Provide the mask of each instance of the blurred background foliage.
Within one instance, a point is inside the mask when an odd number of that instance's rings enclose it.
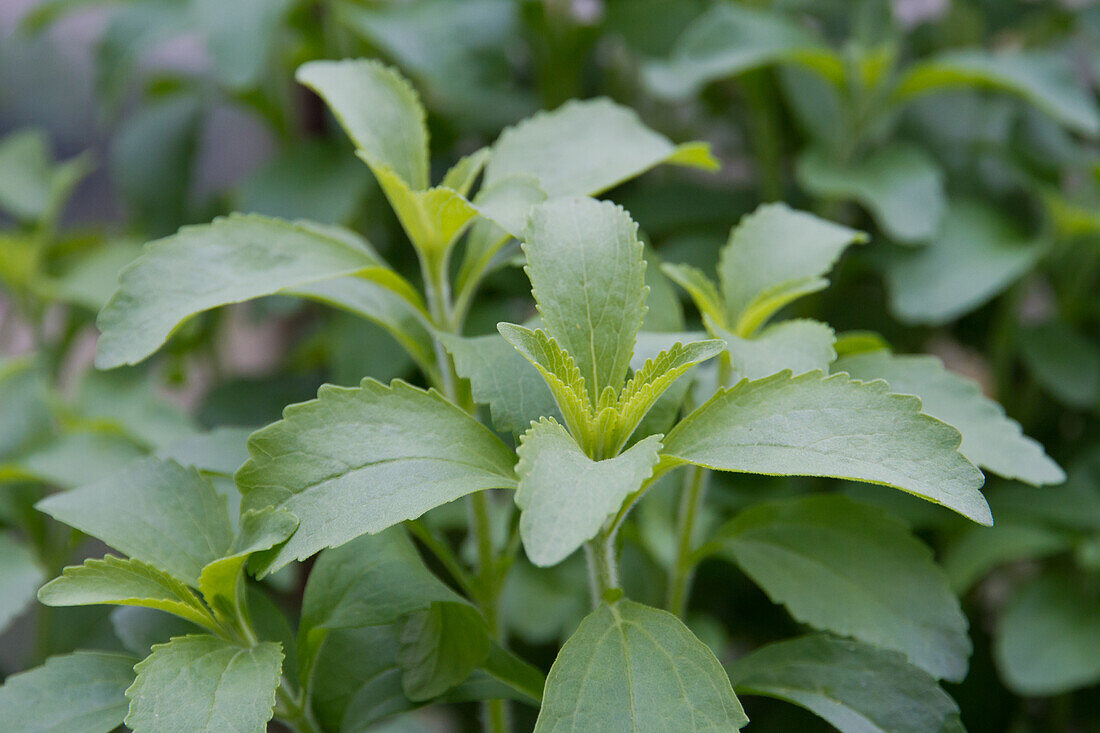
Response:
[[[1067,483],[1038,489],[991,475],[985,487],[997,524],[985,529],[902,494],[852,486],[840,489],[894,512],[934,548],[970,618],[974,652],[967,680],[949,686],[971,731],[1100,730],[1100,114],[1100,5],[1086,0],[393,0],[7,0],[0,5],[0,519],[0,666],[6,674],[79,646],[116,648],[133,642],[133,611],[46,608],[30,603],[40,582],[96,547],[32,509],[42,494],[104,477],[138,455],[184,456],[218,446],[231,467],[249,430],[278,418],[283,405],[312,397],[320,383],[357,384],[362,377],[412,377],[413,365],[382,329],[320,307],[275,297],[206,314],[187,323],[153,363],[127,371],[97,372],[91,366],[95,316],[142,243],[230,210],[352,225],[413,279],[416,265],[374,180],[316,97],[292,80],[296,66],[317,58],[378,57],[399,68],[417,84],[429,111],[434,177],[523,117],[571,99],[605,95],[636,109],[647,124],[676,140],[709,140],[724,166],[717,176],[662,168],[609,193],[637,218],[656,258],[712,270],[731,225],[763,200],[780,200],[868,231],[872,242],[846,255],[827,290],[799,301],[791,313],[881,334],[899,352],[930,352],[981,384],[1070,473]],[[730,566],[712,559],[700,569],[693,627],[727,661],[797,624]],[[570,562],[545,572],[518,565],[504,599],[513,634],[530,659],[548,663],[586,609],[581,566]],[[642,505],[625,542],[623,568],[631,596],[643,601],[663,590],[674,493],[664,490]],[[518,269],[494,273],[472,313],[470,336],[532,312],[527,282]],[[710,525],[761,498],[820,490],[826,481],[720,476],[712,498]],[[650,328],[681,329],[688,310],[651,264]],[[817,723],[790,706],[749,699],[752,730],[811,730]],[[278,602],[295,603],[296,579],[274,577]]]

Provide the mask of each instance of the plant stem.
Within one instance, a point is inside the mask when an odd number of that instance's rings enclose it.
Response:
[[[601,531],[596,537],[585,544],[585,551],[589,574],[589,583],[593,607],[598,606],[608,591],[619,587],[619,583],[614,544],[614,536],[609,534],[605,531]]]
[[[673,565],[670,571],[666,605],[667,610],[679,617],[683,617],[687,609],[687,603],[694,574],[693,541],[697,518],[703,502],[707,481],[707,469],[693,465],[685,475],[685,483],[682,491],[677,521],[676,534],[678,540]]]
[[[474,598],[480,598],[477,585],[448,544],[439,538],[418,520],[413,520],[405,523],[408,529],[444,566],[461,588],[470,596]]]
[[[761,197],[764,201],[783,200],[782,154],[779,137],[777,133],[778,117],[772,92],[768,88],[767,71],[757,71],[744,75],[741,85],[749,113],[750,141],[756,161]]]
[[[321,733],[321,729],[313,719],[311,712],[298,700],[288,692],[286,679],[284,677],[276,691],[276,716],[290,727],[299,733]]]

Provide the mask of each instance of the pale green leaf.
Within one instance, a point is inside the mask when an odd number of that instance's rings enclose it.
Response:
[[[443,334],[441,339],[453,358],[458,376],[470,381],[473,399],[478,403],[489,405],[493,426],[500,432],[520,433],[541,417],[561,418],[554,396],[540,372],[510,343],[498,334],[469,338]]]
[[[89,159],[77,157],[55,165],[49,140],[41,130],[27,129],[10,134],[0,141],[0,208],[19,220],[47,220],[55,218],[74,187],[90,171]]]
[[[112,476],[132,461],[145,455],[145,451],[128,439],[117,434],[101,432],[79,432],[62,434],[33,451],[5,465],[0,464],[0,481],[7,479],[40,481],[61,488],[72,488]]]
[[[234,215],[206,225],[184,227],[176,234],[149,244],[144,253],[121,273],[119,289],[98,316],[98,325],[102,333],[98,343],[97,365],[103,369],[138,362],[151,354],[190,316],[225,304],[240,302],[318,281],[385,266],[371,250],[352,245],[348,240],[329,236],[319,228],[311,228],[255,215]]]
[[[223,426],[175,442],[157,451],[156,455],[163,460],[173,460],[185,466],[193,466],[203,472],[231,477],[248,458],[247,447],[247,438],[254,430],[247,428]]]
[[[515,324],[499,323],[498,331],[541,375],[549,389],[566,424],[574,436],[588,449],[596,439],[595,415],[592,406],[593,398],[588,394],[585,381],[573,357],[561,347],[554,338],[541,329],[533,331]]]
[[[986,303],[1030,270],[1047,249],[1043,240],[1028,240],[1002,212],[983,203],[965,202],[953,205],[948,211],[941,230],[930,243],[918,249],[898,253],[885,269],[892,311],[902,320],[911,323],[939,325],[955,319]]]
[[[895,356],[884,350],[844,357],[833,366],[833,372],[847,372],[854,378],[866,381],[882,378],[888,382],[892,392],[915,395],[921,399],[923,412],[939,419],[958,429],[962,436],[960,452],[975,464],[1006,477],[1026,481],[1035,485],[1059,483],[1066,479],[1063,470],[1048,457],[1039,443],[1023,434],[1019,424],[1008,417],[1000,405],[983,395],[977,383],[947,370],[939,359],[933,356]]]
[[[93,651],[77,651],[68,655],[51,657],[41,666],[7,677],[0,691],[0,718],[8,730],[26,733],[109,733],[120,726],[127,711],[127,702],[124,692],[134,678],[133,666],[137,660],[125,654]]]
[[[713,169],[719,166],[705,147],[688,145],[678,147],[666,138],[646,127],[634,111],[604,98],[568,102],[552,112],[541,112],[504,131],[493,146],[492,156],[486,168],[483,186],[487,187],[516,174],[533,176],[550,198],[571,195],[595,195],[633,178],[664,162]]]
[[[227,3],[220,0],[192,0],[189,4],[194,18],[206,41],[218,79],[232,89],[245,89],[257,84],[273,62],[273,54],[285,14],[293,5],[293,0],[237,0]]]
[[[828,325],[808,319],[795,319],[768,326],[751,338],[745,339],[722,329],[715,324],[708,323],[709,331],[726,341],[732,369],[733,383],[743,378],[758,379],[789,369],[796,376],[812,370],[826,370],[836,357],[834,332]]]
[[[9,533],[3,531],[0,535],[0,630],[2,630],[29,605],[44,578],[44,574],[32,550],[19,542]]]
[[[231,545],[234,536],[224,498],[218,495],[213,486],[194,469],[186,469],[174,462],[148,458],[129,465],[120,473],[97,483],[48,497],[37,504],[37,508],[58,520],[100,539],[110,546],[136,559],[154,566],[193,586],[197,586],[202,569],[210,562],[223,556]]]
[[[744,381],[720,392],[688,416],[665,438],[665,456],[719,470],[779,475],[829,476],[889,485],[945,506],[981,524],[992,524],[989,508],[980,490],[985,478],[958,450],[961,439],[957,430],[920,412],[920,401],[916,397],[891,394],[885,381],[858,382],[841,373],[828,377],[817,371],[796,377],[786,371],[757,381]]]
[[[541,420],[524,433],[517,451],[520,458],[515,470],[520,481],[514,499],[521,510],[520,533],[526,553],[534,564],[545,567],[559,563],[597,534],[607,519],[618,511],[626,497],[638,490],[653,472],[661,445],[659,436],[650,436],[616,457],[595,461],[585,455],[575,441],[563,427],[551,420]]]
[[[933,675],[957,681],[964,678],[971,649],[965,618],[943,572],[936,566],[931,551],[885,511],[834,494],[761,503],[744,510],[719,533],[720,552],[734,562],[776,602],[785,605],[796,621],[904,653],[910,661]]]
[[[163,387],[152,375],[135,370],[124,369],[110,372],[91,370],[80,379],[72,405],[74,414],[71,419],[92,429],[118,433],[141,445],[151,448],[160,448],[195,435],[198,429],[193,420],[178,404],[173,403],[163,391]]]
[[[826,46],[806,27],[779,13],[730,4],[718,4],[695,19],[677,40],[667,61],[651,62],[643,68],[643,78],[647,86],[657,95],[670,100],[683,100],[695,94],[707,83],[736,76],[761,67],[779,64],[793,64],[811,69],[837,84],[842,83],[845,75],[844,63],[839,54]]]
[[[731,232],[727,244],[721,249],[718,271],[730,330],[743,337],[748,337],[780,308],[801,295],[823,288],[828,284],[824,277],[849,245],[866,241],[866,236],[857,231],[790,208],[781,202],[761,205],[751,214],[745,216]]]
[[[854,200],[869,210],[876,222],[890,238],[905,243],[926,241],[938,232],[947,205],[942,171],[934,160],[922,149],[906,142],[892,142],[862,158],[846,165],[834,160],[821,148],[811,148],[801,155],[797,162],[796,173],[800,185],[813,196],[834,200]]]
[[[273,714],[283,654],[278,643],[263,641],[250,648],[242,648],[210,635],[191,635],[172,639],[166,644],[154,646],[150,656],[135,666],[136,680],[125,692],[131,706],[124,723],[136,733],[159,733],[163,731],[187,731],[191,733],[223,733],[228,730],[243,733],[264,733]]]
[[[1091,135],[1100,134],[1100,117],[1094,97],[1081,81],[1079,73],[1068,57],[1051,51],[1019,51],[989,52],[971,49],[949,51],[916,64],[906,71],[894,91],[895,102],[903,103],[921,95],[961,87],[990,87],[1020,96],[1075,131]]]
[[[481,148],[476,151],[459,159],[445,174],[441,182],[441,187],[453,190],[463,197],[467,197],[474,183],[483,170],[490,156],[490,148]]]
[[[414,189],[391,168],[374,164],[372,169],[410,241],[422,255],[430,260],[443,261],[458,238],[473,221],[478,212],[461,194],[443,186],[420,190]],[[369,160],[361,150],[358,155]]]
[[[47,400],[48,392],[43,375],[32,358],[0,359],[0,460],[19,454],[29,449],[50,432],[52,424],[51,412]]]
[[[901,654],[822,634],[814,634],[767,645],[726,666],[735,689],[742,695],[761,695],[787,701],[813,712],[844,733],[925,733],[950,730],[949,726],[957,722],[958,707],[927,673],[907,663]]]
[[[369,160],[372,169],[389,168],[414,191],[424,190],[429,186],[428,136],[424,110],[414,89],[397,71],[374,60],[359,59],[338,61],[312,61],[301,66],[296,73],[297,80],[313,90],[324,99],[356,146],[361,156]]]
[[[402,625],[398,636],[400,645],[396,658],[397,663],[402,672],[402,688],[409,700],[420,701],[436,697],[467,679],[473,671],[487,659],[490,650],[489,629],[480,612],[467,603],[433,603],[429,608],[413,612]]]
[[[1014,692],[1025,696],[1051,696],[1094,685],[1100,680],[1100,600],[1083,577],[1057,572],[1040,576],[1019,590],[1005,608],[994,639],[994,656],[1003,679]]]
[[[625,599],[612,604],[603,603],[587,617],[560,651],[548,675],[543,702],[535,729],[536,733],[585,730],[629,731],[660,733],[672,730],[726,732],[742,728],[748,721],[722,667],[709,648],[699,641],[677,617]]]
[[[624,210],[610,203],[571,198],[539,205],[532,210],[524,242],[528,273],[535,299],[547,330],[576,361],[594,404],[606,387],[619,391],[626,376],[635,341],[645,310],[645,297],[643,247],[637,239],[637,227]]]
[[[91,251],[70,265],[66,265],[55,277],[45,276],[38,280],[36,286],[47,298],[73,304],[97,312],[103,307],[117,288],[119,272],[142,253],[140,243],[129,239],[122,239],[107,242]]]
[[[202,632],[202,629],[178,617],[147,608],[136,606],[120,606],[112,611],[110,615],[111,628],[126,649],[142,658],[149,655],[152,646],[167,642],[173,637]]]
[[[1005,520],[999,511],[998,518],[994,527],[970,527],[952,539],[943,551],[942,565],[950,580],[953,590],[958,594],[964,593],[996,567],[1020,560],[1033,560],[1068,551],[1072,546],[1071,533],[1052,529],[1028,521],[1032,518]],[[994,500],[993,508],[1000,509]]]
[[[726,322],[726,308],[722,297],[713,281],[702,271],[692,265],[667,263],[661,266],[661,270],[675,283],[688,293],[700,314],[711,317],[715,322],[724,326]]]
[[[364,533],[374,533],[477,490],[515,487],[512,452],[489,430],[434,391],[426,392],[397,380],[388,387],[368,378],[357,388],[321,387],[316,400],[287,407],[281,420],[254,434],[249,441],[250,459],[235,476],[243,497],[242,509],[280,506],[300,518],[300,527],[288,541],[269,555],[267,573],[295,559],[303,559],[326,547],[339,545]]]
[[[195,594],[180,581],[150,565],[134,559],[122,559],[108,554],[102,559],[88,559],[81,565],[64,568],[62,575],[43,586],[38,593],[39,601],[48,606],[77,606],[101,604],[139,606],[167,612],[209,629],[216,628],[215,621]]]

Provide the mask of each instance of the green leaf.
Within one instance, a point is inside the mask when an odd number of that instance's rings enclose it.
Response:
[[[271,506],[283,507],[300,519],[299,529],[284,545],[271,552],[264,572],[271,572],[296,559],[303,559],[326,547],[339,545],[364,533],[374,533],[474,491],[515,487],[512,452],[486,428],[434,391],[426,392],[398,380],[388,387],[368,378],[357,388],[321,387],[315,400],[286,408],[283,419],[255,433],[249,441],[250,460],[235,474],[245,510]],[[368,425],[369,437],[360,433]]]
[[[748,721],[715,655],[673,615],[625,599],[612,604],[603,603],[588,616],[560,651],[550,671],[535,733],[566,730],[697,731],[727,731],[741,729]]]
[[[757,68],[779,64],[794,64],[813,70],[836,84],[843,84],[845,73],[843,61],[837,53],[825,45],[806,27],[778,13],[721,3],[695,19],[677,40],[667,61],[651,62],[643,68],[643,80],[654,93],[667,100],[682,101],[695,94],[707,83],[736,76]]]
[[[41,289],[44,297],[62,302],[69,303],[97,312],[103,307],[117,288],[118,273],[141,254],[140,242],[127,238],[108,241],[68,265],[55,276],[46,276],[39,280],[36,287]]]
[[[901,654],[822,634],[814,634],[767,645],[726,666],[735,689],[742,695],[761,695],[791,702],[815,713],[840,731],[867,733],[923,733],[948,730],[949,724],[957,723],[958,707],[927,673],[907,663]]]
[[[209,635],[188,635],[154,647],[151,655],[135,666],[136,680],[125,692],[131,704],[124,723],[136,733],[152,733],[168,730],[191,731],[198,733],[221,733],[230,730],[246,733],[264,733],[273,714],[283,654],[278,643],[261,642],[250,648],[243,648]]]
[[[304,592],[299,637],[303,672],[307,671],[328,630],[388,624],[414,611],[421,610],[434,603],[458,603],[464,600],[427,569],[402,528],[394,527],[373,535],[364,535],[338,547],[324,551],[313,566]]]
[[[273,62],[273,54],[285,14],[293,4],[293,0],[238,0],[232,3],[225,3],[220,0],[190,0],[191,12],[205,38],[219,81],[232,89],[241,90],[256,85]]]
[[[86,424],[93,429],[119,433],[138,444],[151,448],[161,448],[197,434],[197,428],[192,419],[178,405],[174,404],[158,389],[160,385],[148,374],[142,374],[136,370],[121,370],[109,372],[91,370],[80,379],[73,407],[77,422]]]
[[[936,325],[944,324],[970,312],[993,298],[1029,271],[1046,251],[1046,243],[1041,240],[1026,240],[1017,227],[998,210],[976,201],[953,204],[944,220],[942,230],[927,246],[899,253],[888,265],[885,274],[890,293],[891,310],[904,322]]]
[[[44,574],[33,552],[14,538],[10,533],[4,532],[0,534],[0,630],[6,628],[9,623],[24,610],[33,598],[38,587],[44,579]]]
[[[317,227],[310,228],[256,215],[234,215],[206,225],[183,227],[178,233],[147,245],[146,252],[120,274],[120,287],[99,315],[98,324],[102,334],[98,343],[97,364],[101,369],[137,362],[152,354],[188,317],[216,307],[370,269],[387,269],[372,250],[331,235]]]
[[[798,297],[825,287],[828,283],[824,276],[850,244],[866,242],[866,235],[778,203],[761,205],[752,214],[745,216],[731,232],[726,246],[721,250],[718,271],[726,306],[726,320],[731,331],[742,337],[748,337],[782,307]]]
[[[889,393],[886,382],[858,382],[841,373],[827,377],[816,371],[795,378],[787,371],[767,378],[743,382],[721,391],[687,417],[665,438],[665,456],[719,470],[780,475],[832,476],[892,486],[947,507],[979,523],[992,524],[988,505],[979,490],[985,478],[958,450],[961,435],[953,428],[922,413],[919,398]]]
[[[499,334],[468,338],[441,333],[440,338],[453,358],[458,376],[470,381],[473,399],[478,403],[489,405],[493,426],[500,432],[520,433],[541,417],[561,418],[554,396],[540,372],[510,343]]]
[[[1100,112],[1092,95],[1081,82],[1078,72],[1065,54],[1048,51],[1019,51],[994,53],[971,49],[946,52],[911,66],[898,83],[894,91],[894,102],[904,103],[922,95],[960,87],[987,87],[1018,95],[1075,131],[1090,135],[1100,134]]]
[[[483,617],[474,607],[463,603],[434,603],[427,609],[415,612],[405,620],[399,633],[400,648],[395,659],[402,671],[402,687],[409,700],[422,701],[436,697],[467,679],[473,671],[487,659],[490,650],[489,629]]]
[[[638,490],[653,472],[661,445],[659,436],[650,436],[616,457],[595,461],[585,455],[575,441],[562,426],[551,420],[543,420],[535,424],[523,435],[518,449],[519,461],[516,467],[519,483],[515,496],[516,504],[521,508],[520,533],[526,553],[534,564],[545,567],[559,563],[597,534],[607,519],[618,511],[626,497]]]
[[[524,246],[533,293],[547,330],[575,359],[594,405],[606,387],[619,391],[626,375],[638,330],[645,312],[645,297],[643,248],[637,237],[637,227],[626,212],[613,204],[585,199],[562,199],[534,207],[529,221]]]
[[[113,610],[110,615],[111,628],[127,650],[143,658],[149,654],[152,646],[167,642],[173,637],[202,632],[202,629],[178,617],[147,608],[135,606],[122,606]]]
[[[701,340],[684,344],[678,341],[652,359],[647,359],[626,384],[620,394],[617,408],[618,416],[616,431],[620,436],[621,441],[626,441],[666,391],[694,366],[721,353],[725,345],[721,340]],[[631,360],[637,360],[637,348]],[[621,442],[614,450],[622,447]]]
[[[300,66],[296,74],[297,80],[317,93],[325,101],[356,146],[361,157],[368,161],[373,170],[388,168],[413,191],[422,191],[429,186],[428,135],[424,110],[414,89],[397,71],[374,60],[359,59],[338,61],[313,61]]]
[[[995,568],[1010,562],[1022,560],[1034,560],[1067,551],[1072,547],[1071,534],[1030,523],[1032,518],[1005,520],[999,510],[997,522],[994,527],[970,527],[952,539],[943,551],[942,565],[950,580],[952,588],[957,594],[963,594]],[[1044,501],[1055,497],[1043,497]],[[994,502],[994,508],[1001,508]]]
[[[223,426],[175,442],[157,451],[157,456],[163,460],[172,460],[186,466],[193,466],[206,473],[231,477],[248,458],[247,447],[247,440],[253,429]]]
[[[552,112],[541,112],[504,131],[493,146],[492,156],[486,168],[483,187],[487,188],[508,177],[518,175],[533,176],[549,198],[576,195],[595,195],[633,178],[662,163],[669,163],[713,170],[719,166],[704,144],[694,143],[678,146],[645,126],[634,111],[604,98],[568,102]]]
[[[1039,577],[1018,591],[1005,608],[994,639],[994,656],[1003,679],[1015,693],[1026,696],[1051,696],[1094,685],[1100,680],[1100,597],[1085,578],[1066,573],[1050,573]]]
[[[1007,416],[1000,405],[983,395],[979,384],[947,370],[939,359],[933,356],[897,356],[883,350],[843,357],[833,366],[833,372],[848,372],[853,378],[867,381],[880,378],[889,382],[891,392],[916,395],[922,402],[922,412],[942,420],[960,431],[963,439],[959,451],[975,464],[1006,477],[1022,480],[1035,485],[1059,483],[1065,480],[1065,472],[1047,456],[1039,443],[1024,435],[1019,424]]]
[[[252,554],[267,550],[284,541],[295,531],[298,525],[297,518],[284,510],[267,507],[259,510],[246,511],[240,518],[240,530],[226,556],[209,563],[201,573],[198,586],[207,604],[219,619],[230,623],[234,620],[242,596],[242,569]]]
[[[544,379],[570,432],[586,450],[595,451],[597,442],[601,436],[597,436],[596,417],[592,408],[592,400],[586,388],[585,380],[572,356],[562,348],[554,338],[541,329],[533,331],[514,324],[500,323],[497,330],[538,372]]]
[[[733,382],[742,378],[755,379],[766,377],[786,369],[797,375],[814,370],[826,370],[836,357],[834,346],[835,334],[829,326],[820,322],[807,319],[794,319],[766,327],[753,338],[743,339],[708,321],[708,330],[726,341],[733,372]]]
[[[48,497],[37,504],[37,508],[58,520],[100,539],[123,553],[166,572],[184,582],[196,587],[203,568],[210,562],[221,557],[232,544],[234,534],[223,497],[195,469],[186,469],[173,462],[147,458],[130,465],[119,474],[97,483]]]
[[[72,190],[90,170],[90,161],[83,156],[55,165],[49,140],[41,130],[25,129],[8,135],[0,141],[0,208],[18,219],[33,221],[55,219]]]
[[[29,449],[40,439],[50,432],[52,419],[47,400],[48,392],[42,373],[32,358],[0,359],[0,458],[6,458]]]
[[[38,598],[44,605],[59,607],[104,604],[146,607],[171,613],[208,629],[217,628],[214,620],[202,603],[188,587],[178,580],[150,565],[134,559],[124,559],[109,555],[101,559],[87,559],[83,565],[66,567],[61,576],[49,582],[38,591]]]
[[[136,660],[128,655],[107,652],[77,651],[69,655],[51,657],[43,665],[8,677],[0,689],[0,718],[8,729],[22,733],[109,733],[121,725],[127,711],[127,701],[124,692],[134,678],[133,666]]]
[[[1062,321],[1056,320],[1021,328],[1018,334],[1020,356],[1035,380],[1054,397],[1065,405],[1080,409],[1085,409],[1100,404],[1100,345],[1077,331],[1074,327]]]
[[[40,481],[61,488],[72,488],[112,476],[132,461],[145,455],[145,451],[131,441],[114,433],[86,432],[62,434],[33,451],[6,465],[0,465],[0,480],[11,479]]]
[[[933,159],[922,149],[906,142],[892,142],[857,161],[844,165],[834,160],[821,148],[810,148],[797,160],[796,175],[801,186],[813,196],[835,200],[854,200],[869,210],[876,222],[889,237],[899,242],[908,243],[927,241],[938,232],[947,205],[942,171]]]
[[[967,633],[967,622],[942,570],[936,566],[931,551],[886,511],[838,495],[806,497],[761,503],[746,509],[724,527],[717,539],[722,554],[734,562],[777,603],[784,604],[797,621],[906,654],[911,662],[934,675],[957,681],[965,677],[971,646]]]
[[[312,681],[312,696],[313,709],[324,730],[365,731],[371,723],[414,708],[415,704],[406,698],[401,686],[401,673],[395,660],[399,646],[393,625],[335,630],[330,634],[321,649]]]
[[[671,280],[685,290],[691,298],[701,315],[708,316],[721,325],[726,323],[726,309],[724,301],[713,281],[702,271],[695,267],[684,264],[664,264],[660,268]]]
[[[473,675],[478,676],[478,671],[483,671],[486,678],[502,684],[519,694],[514,698],[529,703],[540,704],[545,683],[545,675],[539,670],[500,646],[493,644],[485,661]],[[472,679],[467,681],[467,685],[474,683]],[[486,697],[480,697],[476,699],[491,699]]]
[[[491,154],[491,150],[487,146],[459,159],[445,174],[441,182],[442,187],[453,190],[463,197],[467,197],[474,183],[483,170]]]

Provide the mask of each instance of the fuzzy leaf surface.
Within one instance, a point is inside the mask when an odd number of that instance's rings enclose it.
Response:
[[[843,357],[833,367],[834,372],[846,372],[859,380],[884,379],[889,383],[892,392],[920,396],[924,413],[940,419],[959,430],[962,436],[960,452],[975,464],[1006,477],[1022,480],[1035,485],[1059,483],[1065,480],[1065,473],[1046,453],[1039,443],[1023,434],[1019,424],[1007,416],[1000,405],[983,395],[977,383],[947,370],[938,358],[924,355],[898,356],[883,350]]]
[[[423,391],[398,380],[387,386],[368,378],[357,388],[321,387],[315,400],[287,407],[283,419],[253,434],[249,442],[250,459],[235,476],[243,496],[242,510],[274,506],[284,508],[300,519],[300,526],[285,544],[268,554],[265,571],[270,572],[295,559],[303,559],[326,547],[337,546],[364,533],[374,533],[474,491],[515,487],[512,452],[489,430],[434,391]]]
[[[748,722],[725,673],[714,654],[674,615],[627,600],[620,600],[612,604],[603,603],[587,617],[561,649],[549,673],[535,733],[583,730],[628,730],[643,733],[661,733],[665,731],[737,731]]]
[[[826,370],[836,357],[834,331],[824,323],[807,319],[795,319],[767,326],[754,337],[745,339],[708,323],[708,329],[726,341],[735,380],[742,378],[759,379],[789,369],[796,376],[812,370]]]
[[[188,635],[153,647],[152,654],[133,668],[138,675],[126,692],[130,707],[124,723],[136,733],[159,733],[166,730],[202,733],[223,733],[228,730],[243,733],[264,733],[273,714],[283,655],[279,643],[264,641],[250,648],[243,648],[209,635]]]
[[[652,475],[660,447],[660,436],[649,436],[617,457],[595,461],[584,454],[565,428],[553,421],[545,420],[535,424],[523,435],[517,452],[520,458],[515,471],[520,478],[514,501],[521,508],[520,531],[527,557],[536,565],[545,567],[559,563],[597,534],[608,517],[618,511],[626,497],[641,487],[642,483]]]
[[[817,370],[795,378],[787,371],[763,379],[743,382],[720,392],[685,418],[665,437],[664,455],[718,470],[767,474],[828,476],[889,485],[947,507],[981,524],[992,524],[992,516],[980,490],[985,477],[958,450],[961,438],[957,430],[920,412],[920,401],[916,397],[891,394],[885,382],[858,382],[841,373],[827,377]]]

